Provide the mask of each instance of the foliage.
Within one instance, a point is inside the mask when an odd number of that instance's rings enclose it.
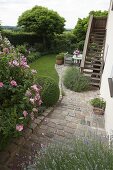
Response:
[[[59,53],[56,57],[57,60],[64,60],[64,53]]]
[[[103,99],[99,98],[95,98],[90,101],[90,102],[92,106],[100,108],[105,109],[106,105],[106,103]]]
[[[18,26],[23,27],[21,28],[29,32],[34,32],[38,34],[42,37],[44,46],[46,47],[46,41],[54,36],[54,33],[62,33],[64,30],[64,24],[65,20],[62,16],[61,18],[58,13],[51,10],[47,10],[49,9],[44,7],[39,6],[35,6],[30,10],[25,11],[19,18],[18,21]]]
[[[12,137],[20,135],[21,132],[27,124],[28,120],[33,117],[34,114],[41,103],[40,94],[39,96],[40,88],[38,85],[32,83],[36,80],[35,79],[34,71],[31,70],[27,64],[26,58],[20,54],[15,52],[17,51],[11,45],[9,41],[5,38],[3,38],[0,34],[0,150],[2,149],[3,145],[5,145],[9,138],[11,139]]]
[[[71,68],[69,68],[66,72],[64,76],[64,85],[69,89],[73,91],[78,92],[84,91],[89,89],[89,85],[90,83],[89,79],[82,74],[80,72],[77,68],[73,67]]]
[[[70,54],[71,53],[73,52],[76,47],[77,49],[76,42],[76,37],[71,31],[69,32],[65,32],[61,34],[55,34],[55,36],[51,43],[51,51],[54,53],[58,53],[64,51],[62,52],[67,52],[67,50]]]
[[[37,81],[42,88],[41,93],[41,97],[43,101],[43,105],[48,106],[46,107],[53,106],[58,101],[59,97],[59,92],[60,94],[59,89],[59,87],[57,83],[51,78],[47,77],[39,77],[38,76]]]
[[[26,48],[26,45],[17,45],[16,48],[17,51],[22,54],[26,56],[27,54],[28,56],[28,52]]]
[[[112,147],[110,148],[109,148],[107,143],[103,142],[103,139],[98,136],[95,135],[94,137],[86,137],[86,135],[83,139],[79,138],[74,138],[73,140],[69,141],[65,141],[58,143],[53,144],[55,145],[50,145],[46,148],[43,144],[41,151],[37,157],[34,167],[33,165],[28,167],[28,170],[31,170],[32,168],[38,170],[50,170],[48,169],[55,170],[97,170],[111,170],[113,166],[113,151]]]
[[[56,58],[56,54],[54,55],[48,54],[50,55],[46,55],[42,56],[37,60],[31,64],[30,63],[31,68],[37,70],[38,74],[36,75],[40,76],[44,76],[53,78],[58,84],[59,80],[58,75],[55,68]]]
[[[41,55],[39,52],[30,52],[27,57],[27,59],[28,63],[32,63],[33,62],[42,56]]]
[[[83,44],[85,43],[83,43],[85,39],[86,35],[86,33],[88,26],[89,16],[92,15],[96,17],[105,16],[109,15],[108,14],[108,11],[102,11],[98,10],[100,11],[92,11],[90,12],[88,17],[84,18],[83,19],[79,18],[77,24],[74,29],[73,32],[75,34],[76,38],[76,43],[79,44],[80,43],[81,44],[82,42],[82,46],[78,47],[80,46],[77,47],[81,50],[83,49]]]
[[[8,38],[12,45],[13,44],[15,46],[20,45],[24,45],[22,44],[28,43],[29,45],[33,45],[37,42],[42,43],[42,41],[39,35],[36,34],[31,32],[27,33],[29,32],[16,31],[6,30],[2,30],[2,34],[6,37]]]

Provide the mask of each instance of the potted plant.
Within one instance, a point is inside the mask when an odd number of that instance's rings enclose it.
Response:
[[[61,65],[64,63],[64,53],[59,53],[56,57],[56,64]]]
[[[105,110],[106,104],[106,103],[103,99],[99,98],[95,98],[90,101],[91,105],[95,108],[93,108],[93,113],[97,115],[103,115]]]

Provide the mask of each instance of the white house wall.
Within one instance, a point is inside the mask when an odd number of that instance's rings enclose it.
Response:
[[[109,88],[108,79],[111,75],[111,73],[113,74],[113,45],[113,10],[111,10],[112,3],[113,1],[111,1],[111,4],[108,18],[107,25],[107,31],[106,38],[105,51],[104,55],[105,65],[102,77],[101,84],[100,92],[102,97],[104,98],[106,102],[105,119],[105,128],[107,132],[113,131],[113,98],[110,97],[110,92]]]

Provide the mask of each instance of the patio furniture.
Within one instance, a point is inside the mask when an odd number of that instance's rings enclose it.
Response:
[[[74,63],[76,66],[80,66],[82,58],[82,54],[78,54],[80,55],[73,55],[72,59],[74,60]]]
[[[72,57],[74,56],[70,54],[68,54],[68,51],[64,56],[64,65],[68,65],[73,64],[73,60],[74,61]]]

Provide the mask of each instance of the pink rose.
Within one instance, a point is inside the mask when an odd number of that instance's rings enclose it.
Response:
[[[13,80],[10,82],[11,86],[12,86],[16,87],[17,85],[16,81]]]
[[[8,48],[4,48],[3,51],[6,55],[7,54],[9,53],[9,49]]]
[[[40,90],[35,83],[32,87],[31,85],[32,90],[36,91],[34,92],[39,92]]]
[[[38,103],[39,106],[43,103],[42,100],[39,100]]]
[[[3,82],[0,82],[0,88],[4,86]]]
[[[25,117],[29,114],[28,113],[27,111],[23,111],[24,118]]]
[[[23,125],[21,124],[22,125],[18,125],[20,124],[16,125],[16,130],[20,132],[21,131],[23,130]]]

